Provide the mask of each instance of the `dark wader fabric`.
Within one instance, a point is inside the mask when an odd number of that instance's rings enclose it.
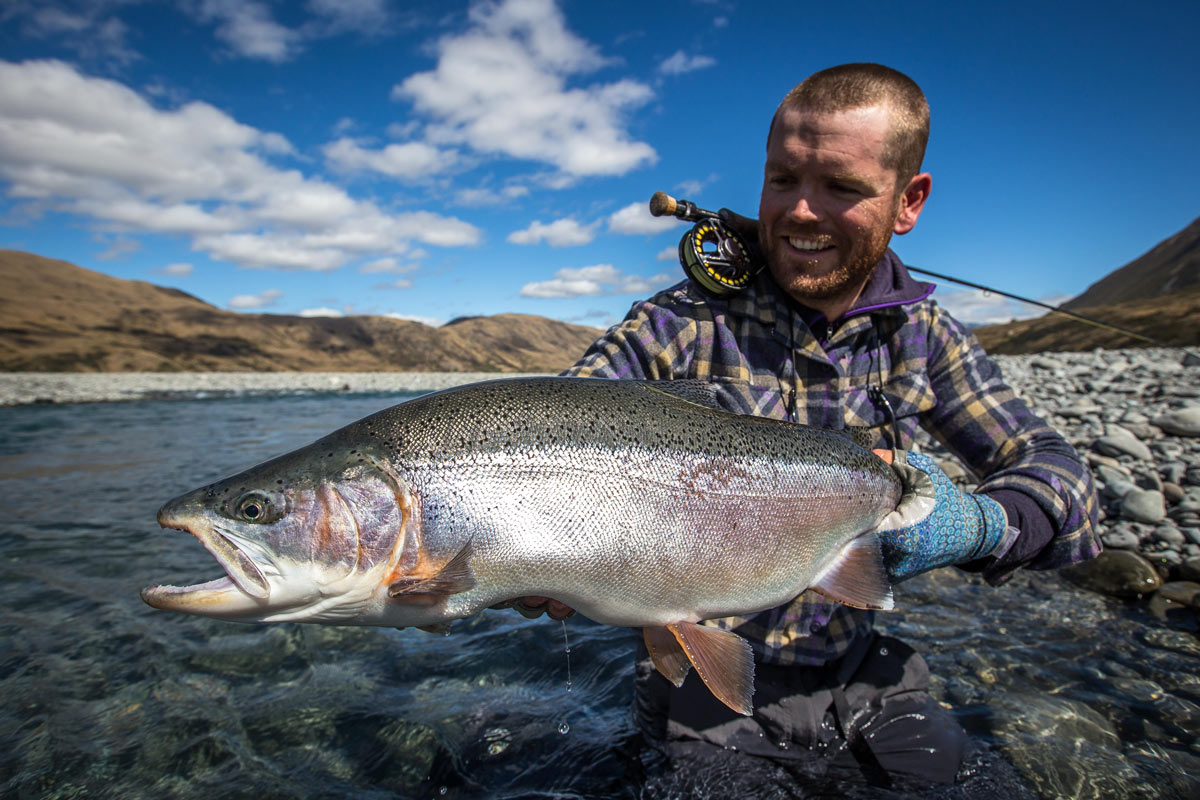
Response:
[[[928,695],[929,675],[925,661],[915,650],[897,639],[872,633],[853,646],[841,660],[822,667],[756,665],[753,717],[737,715],[713,697],[693,669],[682,687],[677,690],[655,670],[643,645],[639,645],[635,697],[637,722],[644,735],[671,758],[690,759],[721,748],[790,763],[805,762],[804,772],[820,776],[834,764],[857,764],[869,781],[886,786],[889,774],[907,775],[938,783],[952,783],[965,753],[968,738],[958,722]]]

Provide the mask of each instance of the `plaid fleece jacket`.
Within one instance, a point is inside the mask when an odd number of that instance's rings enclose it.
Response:
[[[726,299],[713,298],[686,281],[634,305],[624,321],[595,342],[567,375],[616,379],[701,379],[716,384],[718,400],[731,412],[789,420],[831,430],[860,425],[879,429],[877,446],[886,446],[887,412],[867,395],[870,386],[881,386],[894,410],[903,448],[911,446],[917,424],[928,430],[983,479],[978,489],[998,499],[1027,542],[991,563],[977,565],[991,583],[1000,583],[1017,568],[1051,569],[1093,557],[1098,551],[1096,497],[1089,472],[1070,445],[1029,410],[1004,381],[997,365],[987,357],[972,335],[929,298],[934,286],[916,282],[891,250],[877,267],[854,308],[833,324],[779,292],[766,270],[745,292]],[[748,616],[711,620],[706,624],[737,631],[752,642],[758,659],[769,663],[818,665],[838,657],[873,627],[873,613],[831,603],[810,590],[786,605]]]

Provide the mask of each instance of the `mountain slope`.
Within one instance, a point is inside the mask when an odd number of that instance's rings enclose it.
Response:
[[[1200,217],[1188,226],[1158,244],[1142,256],[1110,273],[1063,306],[1073,310],[1159,297],[1200,285]]]
[[[317,318],[268,314],[242,314],[221,310],[182,291],[112,277],[65,262],[18,251],[0,251],[0,371],[289,371],[449,371],[556,372],[572,364],[602,331],[535,316],[512,314],[475,318],[437,328],[415,322],[372,316]]]

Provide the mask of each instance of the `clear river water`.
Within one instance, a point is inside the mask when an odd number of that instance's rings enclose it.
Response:
[[[278,624],[250,626],[154,611],[140,602],[139,588],[154,583],[194,583],[222,572],[194,538],[157,527],[155,511],[168,498],[298,446],[404,398],[393,395],[310,395],[179,399],[124,403],[0,408],[0,796],[18,798],[466,798],[807,797],[1200,798],[1200,643],[1195,615],[1157,619],[1143,606],[1079,590],[1053,574],[1021,574],[999,590],[951,569],[919,577],[897,588],[898,611],[879,615],[880,627],[924,653],[934,675],[934,692],[972,734],[975,748],[955,787],[898,784],[891,792],[873,788],[856,773],[831,774],[817,781],[744,764],[744,757],[672,772],[634,736],[630,712],[633,645],[639,633],[574,618],[564,624],[496,610],[456,624],[448,637],[407,630]]]

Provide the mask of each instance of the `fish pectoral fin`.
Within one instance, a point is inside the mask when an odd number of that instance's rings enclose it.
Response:
[[[658,672],[678,688],[682,685],[691,667],[688,657],[673,634],[667,628],[655,626],[643,628],[644,641],[653,663]]]
[[[448,596],[467,591],[475,587],[476,580],[470,565],[472,548],[469,540],[456,555],[431,577],[409,576],[400,578],[389,585],[388,591],[389,597],[404,602],[425,603],[432,604]]]
[[[894,608],[891,585],[886,572],[878,537],[873,533],[867,533],[849,542],[837,557],[817,578],[809,588],[830,599],[848,606],[865,609],[890,610]]]
[[[674,636],[678,645],[714,696],[735,712],[747,716],[753,713],[754,672],[753,651],[747,640],[734,633],[689,622],[678,622],[665,626]]]

